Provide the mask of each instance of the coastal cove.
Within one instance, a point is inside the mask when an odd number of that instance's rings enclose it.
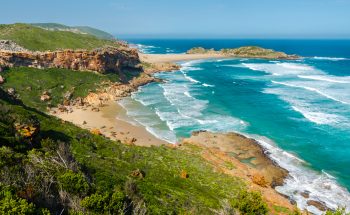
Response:
[[[175,168],[175,176],[167,175],[179,183],[183,178],[185,183],[200,179],[197,165],[193,170],[180,157],[192,153],[193,158],[201,160],[199,166],[208,166],[208,170],[220,175],[211,181],[228,179],[230,183],[238,180],[246,185],[230,186],[234,200],[229,207],[241,207],[234,202],[249,195],[257,201],[258,208],[264,215],[268,211],[280,214],[298,213],[296,207],[314,214],[322,214],[328,210],[335,210],[339,207],[349,207],[350,197],[342,170],[343,166],[327,169],[326,164],[333,165],[343,159],[346,166],[347,160],[343,158],[316,163],[309,154],[302,151],[303,147],[315,147],[315,140],[320,145],[335,138],[331,132],[342,132],[347,140],[347,97],[339,97],[339,91],[329,93],[338,83],[337,90],[346,90],[348,76],[330,75],[318,68],[323,62],[327,67],[331,63],[347,63],[348,58],[322,57],[303,57],[257,46],[248,46],[225,49],[207,49],[195,47],[185,53],[165,54],[155,54],[141,53],[143,45],[112,41],[103,41],[114,45],[90,50],[31,51],[10,40],[1,40],[0,45],[1,80],[5,111],[10,110],[5,106],[19,104],[21,109],[27,105],[55,122],[61,123],[69,136],[75,135],[72,128],[83,130],[85,134],[77,134],[72,150],[82,163],[94,166],[96,162],[117,161],[124,172],[124,164],[135,163],[119,159],[138,159],[149,164],[117,177],[138,177],[140,185],[153,178],[145,175],[152,174],[153,170],[148,169],[149,165],[160,165],[167,170]],[[93,143],[86,145],[85,141],[94,141],[90,138],[99,138],[111,147],[123,147],[143,151],[132,155],[113,153],[117,148],[107,150]],[[341,104],[334,113],[325,113],[309,109],[321,102],[335,102]],[[25,129],[24,135],[34,136],[39,128],[38,124],[22,125],[15,123],[15,130]],[[163,149],[171,154],[172,165],[165,165],[160,157],[155,159],[153,154]],[[113,165],[99,165],[99,167],[117,174]],[[81,147],[93,154],[97,152],[90,164],[91,155],[85,157]],[[330,152],[318,146],[317,153],[326,156]],[[308,137],[312,134],[323,135],[323,140]],[[51,138],[62,138],[49,131]],[[164,192],[174,191],[179,188],[175,186]],[[202,210],[211,210],[212,206],[205,206]],[[324,81],[331,83],[325,86],[319,83]],[[6,100],[15,100],[14,104],[8,104]],[[220,192],[227,192],[227,188],[219,188]],[[304,86],[310,83],[319,84],[314,86]],[[291,87],[302,91],[289,91]],[[81,198],[90,198],[86,193]],[[99,177],[100,169],[94,177]],[[108,182],[114,184],[112,177]],[[213,198],[224,204],[221,199]],[[97,180],[102,184],[106,180]],[[73,173],[81,170],[72,169]],[[158,181],[151,184],[165,183]],[[147,198],[154,199],[153,194]],[[92,209],[79,208],[84,211]],[[186,165],[179,169],[178,165]],[[324,133],[326,127],[329,133]]]
[[[139,120],[157,135],[171,142],[176,142],[177,138],[190,135],[192,131],[203,129],[222,132],[235,131],[257,139],[264,146],[275,161],[285,163],[280,165],[295,174],[286,182],[286,186],[276,189],[290,196],[302,207],[307,207],[307,201],[303,196],[303,192],[312,193],[314,198],[328,203],[330,207],[337,205],[341,200],[343,205],[349,204],[349,193],[343,186],[349,188],[348,174],[346,166],[349,162],[345,155],[349,150],[346,145],[349,139],[348,127],[349,123],[349,114],[346,110],[348,99],[342,92],[346,92],[349,75],[345,69],[349,62],[350,53],[338,53],[327,57],[327,53],[336,52],[337,46],[332,49],[321,52],[309,50],[311,57],[307,57],[300,60],[287,61],[237,59],[213,59],[182,62],[182,69],[178,72],[156,74],[156,77],[166,80],[165,84],[159,83],[151,84],[143,87],[129,99],[125,99],[122,104],[133,118]],[[137,45],[143,48],[147,47],[148,53],[154,53],[160,50],[167,50],[167,46],[161,47],[154,45]],[[337,142],[340,147],[336,154],[328,150],[327,143]],[[327,109],[328,101],[332,105],[339,104],[336,110]],[[172,47],[173,40],[169,40],[168,47]],[[159,95],[153,100],[149,95]],[[298,97],[306,92],[306,97]],[[321,108],[317,104],[327,105]],[[139,108],[144,114],[138,114]],[[180,101],[188,106],[181,106]],[[152,121],[152,125],[148,125],[148,121]],[[176,105],[172,104],[171,101],[176,101]],[[316,153],[310,154],[310,149]],[[291,52],[301,55],[300,52]],[[221,119],[217,116],[226,116]],[[300,186],[301,180],[304,186]]]
[[[350,215],[350,21],[350,0],[266,1],[233,1],[229,0],[125,1],[112,0],[100,1],[28,1],[12,0],[1,3],[0,44],[0,215],[231,215]]]

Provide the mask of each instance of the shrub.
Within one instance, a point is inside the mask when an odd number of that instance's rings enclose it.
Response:
[[[8,190],[2,190],[0,193],[0,214],[7,214],[11,215],[16,214],[35,214],[35,209],[36,211],[34,204],[30,203],[29,203],[24,199],[18,198],[18,197],[14,195]]]
[[[236,199],[233,199],[231,203],[234,208],[238,209],[241,213],[241,214],[248,215],[263,215],[268,213],[268,209],[267,205],[263,200],[260,193],[256,192],[241,191],[238,195]]]
[[[115,193],[106,192],[102,194],[98,194],[98,193],[92,195],[85,198],[81,201],[81,205],[88,210],[99,214],[105,213],[116,214],[122,214],[124,208],[125,196],[122,192],[118,191],[113,192]]]
[[[82,196],[86,195],[88,192],[90,187],[89,184],[86,179],[82,173],[75,173],[72,171],[68,171],[62,175],[59,176],[58,179],[60,185],[62,189],[70,193]]]
[[[345,209],[346,208],[339,208],[335,211],[328,211],[324,214],[327,215],[350,215],[350,213],[347,213]]]

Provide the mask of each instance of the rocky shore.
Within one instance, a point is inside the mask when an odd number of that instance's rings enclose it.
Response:
[[[221,55],[226,57],[239,58],[251,58],[270,59],[274,59],[293,60],[301,58],[299,57],[301,56],[294,55],[290,55],[283,52],[279,52],[271,49],[266,49],[261,47],[253,46],[243,46],[245,47],[233,48],[228,48],[222,49],[217,51],[213,49],[206,49],[202,47],[196,47],[191,49],[187,51],[187,54],[196,54],[217,55]]]
[[[273,187],[282,185],[284,179],[288,176],[288,171],[282,168],[272,161],[265,153],[263,148],[254,140],[233,132],[227,133],[215,133],[207,131],[199,131],[197,132],[193,132],[191,137],[183,139],[178,146],[180,149],[189,145],[194,146],[198,148],[202,157],[220,172],[244,179],[248,183],[251,190],[257,190],[261,192],[268,203],[272,205],[279,205],[293,210],[295,207],[289,200],[275,191]]]

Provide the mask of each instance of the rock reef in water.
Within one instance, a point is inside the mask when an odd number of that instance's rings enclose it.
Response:
[[[267,49],[255,46],[243,46],[245,47],[235,48],[229,49],[229,48],[216,51],[213,49],[206,49],[202,47],[196,47],[191,49],[187,51],[187,54],[215,54],[222,55],[228,57],[250,58],[254,58],[273,59],[282,59],[291,60],[300,58],[299,56],[295,55],[289,55],[283,52],[279,52],[271,49]]]

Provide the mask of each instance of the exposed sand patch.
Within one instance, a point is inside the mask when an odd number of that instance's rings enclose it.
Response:
[[[150,133],[141,125],[133,124],[123,120],[125,117],[125,110],[119,105],[115,101],[111,101],[100,107],[98,112],[92,110],[92,107],[84,107],[72,106],[72,112],[64,112],[62,113],[58,112],[54,115],[66,121],[72,122],[74,124],[78,126],[88,130],[97,129],[105,136],[110,138],[113,140],[119,140],[124,143],[129,144],[133,144],[141,146],[147,146],[169,144],[165,141],[159,139],[154,136]]]

